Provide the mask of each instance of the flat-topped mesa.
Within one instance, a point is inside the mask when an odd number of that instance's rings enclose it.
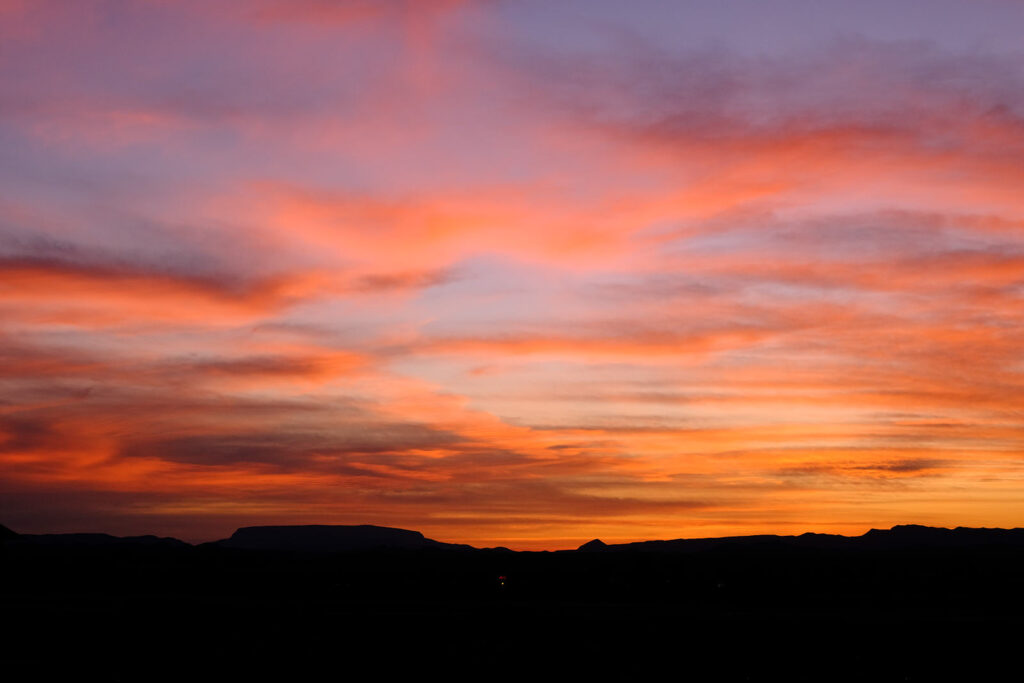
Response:
[[[236,549],[323,552],[359,550],[441,548],[454,546],[425,538],[422,533],[415,531],[370,525],[302,525],[298,526],[259,526],[238,528],[230,538],[220,542],[222,546]]]

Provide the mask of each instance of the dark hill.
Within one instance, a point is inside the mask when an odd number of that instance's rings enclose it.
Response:
[[[918,525],[897,525],[888,530],[872,529],[857,539],[863,544],[879,548],[943,548],[954,549],[959,548],[995,546],[1024,548],[1024,529],[975,528],[959,527],[953,529],[929,527]]]
[[[11,536],[2,536],[3,540],[18,545],[70,548],[129,547],[152,547],[181,548],[190,547],[190,544],[174,538],[151,535],[119,537],[103,533],[65,533],[61,534],[15,534]]]
[[[577,550],[587,552],[601,551],[607,548],[607,544],[599,539],[594,539],[581,545]]]
[[[218,542],[220,546],[233,549],[313,552],[326,552],[379,550],[454,549],[470,549],[470,546],[444,543],[426,538],[420,532],[402,529],[367,525],[308,525],[304,526],[261,526],[240,528],[228,539]]]
[[[1024,528],[1011,529],[958,527],[954,529],[930,527],[918,525],[897,525],[888,530],[872,529],[860,536],[846,536],[829,534],[807,533],[797,536],[762,535],[691,539],[657,540],[607,545],[595,540],[580,546],[579,551],[627,552],[691,553],[713,551],[840,550],[857,551],[861,550],[946,549],[992,547],[1024,549]]]

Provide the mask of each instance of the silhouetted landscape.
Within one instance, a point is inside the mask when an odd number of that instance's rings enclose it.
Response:
[[[340,658],[348,666],[410,671],[426,666],[517,669],[563,665],[594,673],[614,668],[638,673],[667,664],[680,672],[713,671],[720,678],[760,679],[774,677],[842,679],[870,675],[877,680],[924,680],[953,669],[978,670],[1013,653],[1023,608],[1024,530],[899,526],[854,537],[820,534],[664,540],[608,545],[596,539],[572,551],[524,552],[438,542],[415,531],[364,526],[272,526],[240,528],[228,539],[195,545],[156,536],[117,537],[104,534],[19,534],[2,527],[3,614],[16,627],[8,637],[8,666],[53,669],[101,666],[110,681],[147,679],[220,673],[281,675],[314,670]]]

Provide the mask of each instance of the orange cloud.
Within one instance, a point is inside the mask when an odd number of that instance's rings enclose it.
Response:
[[[142,322],[171,323],[226,324],[254,318],[285,306],[311,291],[316,282],[306,278],[280,278],[252,283],[221,282],[154,272],[140,272],[112,267],[93,267],[53,262],[9,260],[0,264],[0,303],[10,316],[42,323],[57,322],[89,326],[100,326]]]

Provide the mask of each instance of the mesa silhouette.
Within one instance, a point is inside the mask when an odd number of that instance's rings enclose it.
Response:
[[[449,544],[426,538],[421,532],[373,525],[302,525],[298,526],[258,526],[238,528],[230,538],[215,543],[226,548],[253,550],[272,550],[318,552],[361,551],[387,549],[471,549],[469,545]]]

